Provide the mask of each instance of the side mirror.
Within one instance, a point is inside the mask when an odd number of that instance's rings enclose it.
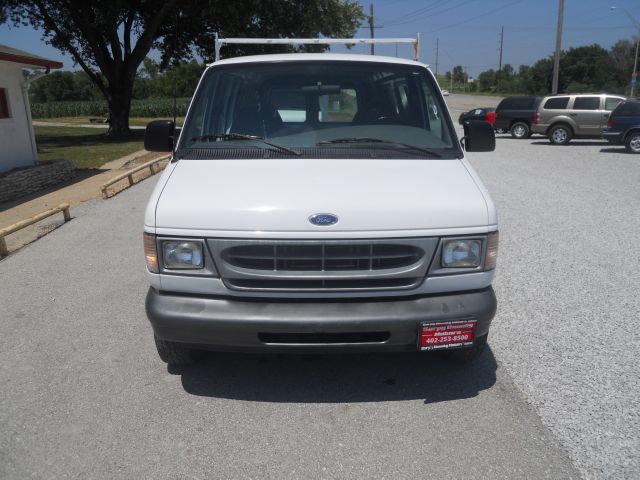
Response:
[[[485,121],[465,121],[463,125],[464,131],[464,147],[467,152],[489,152],[495,150],[495,133],[492,125]]]
[[[174,142],[174,122],[170,120],[157,120],[149,123],[146,127],[144,141],[144,147],[147,151],[158,152],[170,152],[173,150]]]

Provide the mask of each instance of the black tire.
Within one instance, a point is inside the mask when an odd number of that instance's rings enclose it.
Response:
[[[183,346],[179,343],[163,340],[154,335],[154,338],[157,350],[161,360],[170,365],[179,366],[191,365],[197,361],[200,356],[201,352],[197,350]]]
[[[482,354],[486,347],[488,338],[488,333],[486,335],[476,338],[472,347],[462,348],[442,351],[443,357],[448,360],[457,363],[467,363],[472,361],[479,357]]]
[[[524,122],[515,122],[510,129],[511,136],[516,139],[525,139],[530,137],[531,133],[530,128],[528,124]]]
[[[627,152],[636,154],[640,154],[640,130],[635,132],[630,132],[625,139],[625,147]]]
[[[573,133],[570,127],[564,124],[560,124],[552,127],[548,132],[548,137],[551,143],[555,145],[565,145],[569,143],[572,137]]]

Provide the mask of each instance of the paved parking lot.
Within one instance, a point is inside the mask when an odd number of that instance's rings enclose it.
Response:
[[[146,289],[141,248],[142,212],[154,180],[147,181],[110,200],[92,202],[75,209],[73,221],[0,263],[0,478],[393,478],[633,478],[640,466],[640,383],[637,368],[640,340],[635,324],[640,316],[640,257],[637,246],[640,197],[640,158],[599,142],[576,142],[566,147],[553,147],[542,137],[519,141],[501,135],[495,153],[470,156],[493,196],[500,212],[501,238],[498,275],[495,284],[500,307],[490,337],[490,350],[469,369],[414,355],[296,356],[253,356],[211,354],[202,365],[169,371],[157,358],[142,304]],[[471,99],[448,98],[455,118]]]

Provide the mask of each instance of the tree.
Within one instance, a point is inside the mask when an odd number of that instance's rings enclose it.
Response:
[[[31,102],[75,101],[86,100],[95,100],[101,98],[101,93],[83,71],[57,71],[39,78],[31,84],[29,91]]]
[[[147,90],[147,96],[152,97],[171,97],[175,94],[179,97],[190,97],[194,91],[205,67],[193,59],[189,62],[182,62],[161,73],[158,64],[152,61],[145,64],[145,73],[152,69],[152,64],[157,67],[157,72],[152,72],[147,78],[144,74],[137,80],[146,82]]]
[[[628,40],[620,40],[611,47],[610,54],[612,63],[614,67],[617,83],[622,87],[628,87],[631,80],[631,75],[633,70],[635,51],[635,43]]]
[[[129,133],[129,112],[137,70],[152,48],[160,49],[164,66],[191,56],[192,46],[211,59],[214,31],[229,36],[247,36],[268,33],[272,36],[299,35],[352,36],[363,17],[362,7],[353,0],[234,0],[195,0],[186,2],[141,0],[4,0],[0,4],[0,18],[7,17],[16,25],[29,24],[42,31],[47,42],[72,56],[107,100],[109,111],[110,135],[121,135]]]
[[[531,74],[532,90],[528,93],[535,94],[545,95],[551,92],[552,86],[553,60],[549,57],[537,61],[531,68]],[[562,68],[561,73],[560,78],[562,75]]]
[[[599,45],[595,44],[572,48],[561,52],[559,83],[559,91],[567,93],[579,93],[603,91],[614,93],[622,93],[628,88],[635,52],[635,43],[627,40],[620,40],[608,51]],[[510,65],[506,64],[498,75],[493,69],[482,72],[478,77],[480,91],[489,91],[493,89],[493,77],[498,79],[497,91],[504,93],[546,95],[551,91],[553,59],[549,57],[537,61],[533,66],[521,65],[516,73]]]
[[[610,90],[614,88],[615,80],[614,63],[607,50],[597,44],[584,46],[570,49],[562,53],[560,65],[561,78],[559,84],[559,91],[568,91],[569,85],[573,84],[572,90],[581,92]]]
[[[461,84],[463,85],[466,81],[466,76],[462,66],[458,65],[454,67],[452,72],[453,76],[453,82],[456,83]]]
[[[497,74],[497,87],[499,91],[504,92],[513,92],[514,90],[515,77],[514,76],[515,73],[513,67],[509,64],[505,64],[502,68]]]
[[[517,75],[517,82],[516,91],[520,93],[532,93],[533,87],[531,77],[531,67],[527,65],[520,65]]]
[[[491,91],[493,87],[494,91],[495,89],[496,72],[493,68],[482,72],[478,75],[477,84],[478,82],[478,87],[480,91]]]

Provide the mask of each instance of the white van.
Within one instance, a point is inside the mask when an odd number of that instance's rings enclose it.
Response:
[[[483,351],[497,302],[491,286],[496,266],[498,231],[496,208],[478,176],[465,157],[465,151],[493,151],[495,144],[493,129],[487,122],[467,122],[462,147],[434,76],[424,64],[405,59],[351,54],[283,54],[234,58],[215,62],[206,69],[195,93],[178,140],[173,141],[173,121],[153,121],[146,130],[145,146],[148,150],[174,152],[149,201],[144,224],[144,244],[150,287],[145,304],[161,360],[175,365],[193,362],[202,349],[249,352],[446,351],[458,359],[469,360]]]

